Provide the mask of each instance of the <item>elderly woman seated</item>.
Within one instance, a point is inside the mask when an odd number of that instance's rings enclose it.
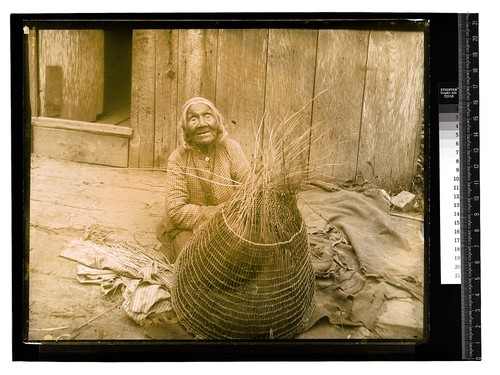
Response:
[[[231,196],[233,192],[241,183],[250,170],[250,165],[239,144],[229,137],[224,125],[223,117],[211,101],[201,97],[194,97],[185,103],[182,110],[179,125],[183,140],[183,144],[174,151],[168,159],[166,183],[166,215],[157,228],[157,237],[162,244],[160,251],[173,263],[188,240],[192,237],[193,231],[199,228],[211,218]]]

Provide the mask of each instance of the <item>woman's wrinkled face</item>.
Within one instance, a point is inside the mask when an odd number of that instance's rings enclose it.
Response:
[[[208,145],[215,141],[217,133],[218,125],[217,120],[211,109],[206,104],[200,103],[195,103],[190,106],[186,114],[186,131],[188,136],[194,144],[201,145]]]

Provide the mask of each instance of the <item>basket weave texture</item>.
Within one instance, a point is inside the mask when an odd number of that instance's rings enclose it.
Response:
[[[213,217],[202,231],[197,232],[181,253],[175,265],[172,292],[172,301],[175,312],[185,327],[200,338],[209,339],[263,339],[267,338],[282,339],[292,338],[303,330],[314,309],[314,271],[309,257],[306,227],[296,204],[295,194],[281,191],[261,190],[251,197],[240,195],[227,204],[224,209]]]

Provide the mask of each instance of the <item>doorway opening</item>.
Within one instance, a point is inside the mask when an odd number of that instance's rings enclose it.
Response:
[[[98,117],[97,122],[125,126],[130,126],[130,120],[131,88],[132,64],[132,29],[104,30],[104,93],[103,114]]]

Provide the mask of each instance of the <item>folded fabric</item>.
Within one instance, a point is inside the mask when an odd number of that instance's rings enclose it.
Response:
[[[357,257],[361,268],[365,275],[380,277],[396,286],[402,286],[421,297],[424,271],[423,264],[423,249],[413,249],[408,240],[393,228],[390,221],[389,204],[376,188],[361,193],[342,190],[336,191],[328,191],[318,188],[314,188],[300,193],[299,205],[309,231],[328,231],[329,226],[333,225],[344,232]]]
[[[167,312],[172,310],[170,298],[169,284],[172,266],[163,261],[153,253],[143,254],[133,253],[134,249],[127,246],[97,244],[87,240],[74,240],[67,244],[59,256],[79,262],[77,266],[77,279],[82,283],[88,283],[99,284],[105,294],[117,289],[121,289],[124,301],[122,306],[127,315],[140,325],[151,314]]]

